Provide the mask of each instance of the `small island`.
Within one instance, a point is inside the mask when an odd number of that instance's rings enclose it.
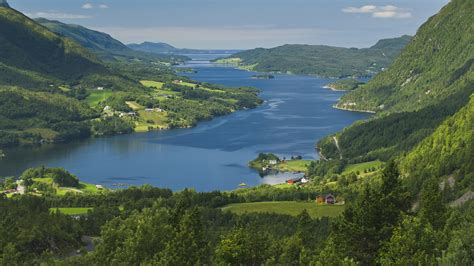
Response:
[[[268,153],[270,154],[260,153],[257,158],[249,162],[249,167],[256,170],[260,173],[264,175],[273,172],[287,172],[302,173],[306,173],[308,168],[313,161],[311,160],[303,160],[302,156],[292,156],[288,161],[285,157],[281,159],[274,154]]]
[[[253,75],[252,78],[253,79],[273,79],[275,78],[274,75],[268,74],[255,74],[257,75]]]
[[[366,84],[363,82],[353,78],[348,78],[350,79],[340,79],[333,82],[323,87],[335,91],[350,91],[355,89],[361,85]]]

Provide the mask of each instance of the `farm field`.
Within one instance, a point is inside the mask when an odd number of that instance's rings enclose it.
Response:
[[[95,194],[100,193],[104,191],[106,191],[106,189],[102,190],[97,189],[95,185],[83,182],[79,182],[79,186],[77,188],[73,187],[58,187],[57,184],[54,184],[52,178],[37,178],[33,180],[36,182],[44,183],[48,185],[53,185],[56,190],[57,195],[63,196],[67,193],[69,192],[78,193],[88,193]]]
[[[98,105],[100,102],[105,100],[112,95],[113,95],[114,92],[112,91],[105,91],[107,90],[102,91],[94,90],[95,91],[90,91],[90,95],[84,100],[88,105],[92,107]]]
[[[273,213],[290,215],[295,216],[299,215],[303,210],[307,210],[307,211],[312,218],[329,217],[336,217],[340,215],[344,209],[344,205],[319,205],[314,202],[303,202],[283,201],[278,202],[266,202],[244,203],[231,204],[222,208],[222,210],[232,212],[237,214],[241,214],[253,212],[260,213]]]
[[[359,171],[361,176],[365,175],[364,174],[364,171],[373,168],[377,169],[381,167],[383,164],[382,162],[377,160],[378,161],[374,161],[356,164],[351,164],[347,166],[346,167],[343,172],[342,174],[348,174],[352,172],[356,172]]]
[[[282,172],[306,172],[308,167],[312,161],[310,160],[290,160],[283,163],[278,164],[276,169]]]
[[[66,215],[84,215],[88,213],[88,211],[93,210],[93,208],[76,208],[70,207],[72,208],[50,208],[50,212],[55,213],[58,211],[63,214]]]

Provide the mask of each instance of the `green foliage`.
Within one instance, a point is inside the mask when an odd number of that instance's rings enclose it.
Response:
[[[358,262],[365,265],[375,263],[380,248],[383,243],[391,238],[393,228],[397,225],[400,220],[402,212],[407,211],[409,206],[409,202],[400,182],[397,167],[392,161],[387,166],[383,173],[381,186],[378,188],[366,187],[362,193],[357,199],[354,204],[347,207],[342,216],[334,225],[332,232],[333,241],[340,250],[341,259],[346,257],[354,259]]]
[[[419,218],[407,216],[403,220],[401,224],[394,231],[390,241],[385,244],[379,260],[382,265],[435,265],[437,261],[436,257],[440,255],[437,248],[441,240],[439,233],[434,230],[429,224],[422,223]]]
[[[409,176],[414,179],[419,179],[431,176],[436,177],[440,177],[453,174],[461,178],[465,177],[474,172],[474,140],[474,96],[471,96],[470,102],[453,116],[449,118],[438,127],[433,134],[424,140],[414,149],[402,159],[401,168],[405,175]],[[460,190],[470,186],[466,185]]]
[[[333,136],[329,136],[320,141],[317,146],[322,155],[329,159],[337,159],[341,156],[352,163],[357,162],[370,161],[378,159],[385,161],[404,152],[410,151],[425,138],[432,134],[439,125],[448,117],[454,114],[466,104],[470,95],[463,92],[457,94],[446,100],[433,106],[427,107],[417,111],[397,113],[372,118],[364,122],[357,122],[336,135],[339,144],[340,150],[338,150],[333,140]]]
[[[224,235],[216,248],[216,258],[217,262],[227,265],[260,265],[264,263],[267,256],[268,244],[269,240],[266,236],[255,232],[253,233],[243,228],[237,228]]]
[[[442,102],[460,91],[474,92],[474,45],[474,35],[470,33],[474,30],[474,4],[468,0],[453,0],[436,15],[430,18],[418,31],[416,35],[390,67],[366,84],[348,94],[343,96],[338,106],[358,110],[365,110],[391,112],[397,112],[418,110],[437,103]]]
[[[9,265],[13,263],[20,264],[38,264],[32,262],[37,258],[50,252],[54,252],[58,253],[68,251],[78,246],[80,242],[80,227],[75,221],[61,214],[50,214],[48,205],[43,200],[32,197],[26,197],[19,200],[5,200],[0,197],[0,208],[1,212],[0,219],[0,262],[4,265]]]
[[[282,72],[286,73],[315,75],[327,77],[369,76],[379,72],[383,69],[388,67],[403,48],[410,40],[411,36],[403,36],[398,38],[382,40],[371,48],[360,49],[354,48],[345,48],[316,45],[286,45],[270,49],[266,49],[260,48],[252,50],[240,52],[232,55],[228,58],[239,58],[242,66],[249,67],[253,70],[263,72]]]
[[[30,180],[38,178],[51,178],[54,183],[62,187],[79,187],[79,179],[67,171],[61,168],[46,168],[43,166],[36,168],[32,168],[25,170],[21,176],[21,180]]]
[[[107,136],[119,134],[124,134],[133,132],[133,127],[129,122],[125,121],[124,120],[114,116],[112,117],[108,117],[93,121],[92,124],[92,129],[95,135],[100,136]]]

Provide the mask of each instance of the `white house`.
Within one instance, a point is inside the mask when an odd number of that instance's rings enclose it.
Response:
[[[278,164],[277,160],[269,160],[269,164],[271,165],[275,165]]]
[[[97,87],[98,92],[99,91],[103,91],[104,89],[104,87],[99,87],[101,86]]]

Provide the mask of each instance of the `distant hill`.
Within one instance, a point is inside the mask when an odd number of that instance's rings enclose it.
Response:
[[[177,48],[169,44],[161,42],[156,43],[150,42],[146,42],[139,44],[130,44],[127,46],[134,50],[139,51],[154,53],[161,54],[232,54],[238,52],[238,50],[228,50],[196,49],[185,49]]]
[[[156,54],[145,51],[135,51],[124,44],[105,33],[89,29],[79,25],[67,24],[57,21],[48,20],[43,18],[40,18],[35,21],[46,27],[53,32],[59,35],[72,39],[95,54],[103,60],[114,61],[118,59],[133,59],[137,58],[143,60],[153,60],[171,63],[185,61],[187,58],[183,56],[175,56],[165,55],[165,53]]]
[[[459,91],[474,91],[474,33],[474,2],[467,1],[453,1],[442,9],[438,14],[430,18],[418,31],[412,41],[390,67],[387,71],[383,72],[365,85],[361,86],[343,97],[338,106],[347,109],[391,112],[412,111],[441,102]]]
[[[0,69],[2,69],[0,76],[0,84],[15,84],[16,75],[20,81],[22,77],[32,80],[43,80],[48,78],[55,80],[76,81],[89,74],[94,73],[108,73],[108,71],[100,62],[96,57],[80,46],[70,40],[62,38],[49,31],[22,14],[10,8],[0,7]],[[8,73],[11,75],[4,75]]]
[[[380,72],[389,66],[407,43],[411,40],[411,36],[401,36],[403,37],[382,40],[372,47],[363,49],[335,47],[320,45],[307,45],[291,44],[269,49],[259,48],[237,53],[230,56],[217,62],[226,63],[233,63],[243,68],[263,72],[278,72],[296,74],[316,75],[326,77],[370,76]]]

